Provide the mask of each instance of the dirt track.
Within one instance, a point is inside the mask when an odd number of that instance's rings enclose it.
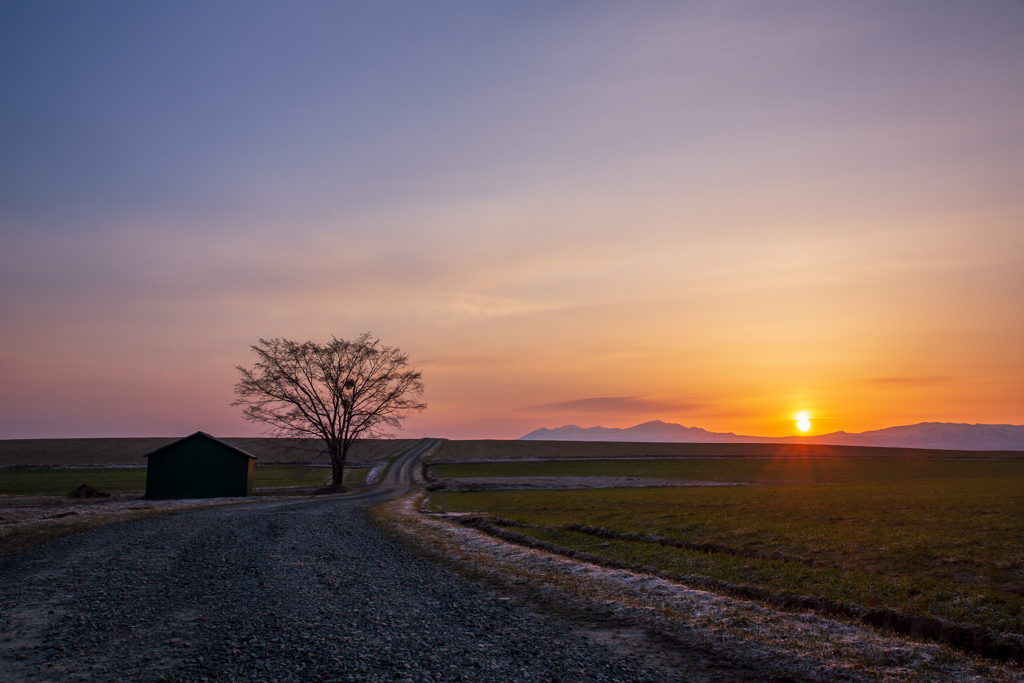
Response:
[[[406,457],[388,472],[379,492],[360,497],[261,503],[210,508],[109,527],[54,542],[0,562],[0,680],[191,681],[379,680],[442,681],[655,681],[666,677],[579,635],[566,624],[533,613],[420,558],[388,540],[365,521],[364,507],[406,490],[413,458]]]

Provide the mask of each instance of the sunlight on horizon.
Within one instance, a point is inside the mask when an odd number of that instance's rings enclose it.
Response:
[[[804,433],[808,432],[811,428],[811,423],[809,413],[802,412],[797,414],[795,418],[796,420],[796,426],[799,432]]]

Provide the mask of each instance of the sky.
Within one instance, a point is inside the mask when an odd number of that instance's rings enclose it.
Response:
[[[238,365],[251,365],[259,338],[324,341],[369,333],[406,352],[423,377],[428,410],[405,421],[404,437],[515,438],[537,428],[564,425],[626,427],[653,419],[765,437],[794,434],[796,414],[807,413],[814,433],[861,431],[923,421],[1024,424],[1024,7],[1021,1],[935,2],[468,2],[69,2],[5,0],[0,12],[0,438],[260,434],[231,404]]]

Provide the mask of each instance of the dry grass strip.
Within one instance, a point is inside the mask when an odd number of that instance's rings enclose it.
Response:
[[[652,567],[642,567],[547,542],[513,531],[507,527],[521,526],[527,528],[551,529],[537,525],[526,525],[510,520],[475,516],[459,517],[459,522],[506,541],[610,568],[631,570],[748,599],[752,599],[789,610],[813,610],[821,614],[853,620],[899,634],[946,644],[968,653],[1016,664],[1024,664],[1024,638],[1018,635],[958,624],[932,617],[908,615],[897,611],[850,604],[813,596],[792,595],[755,586],[734,584],[702,576],[680,575],[658,570]],[[744,554],[743,551],[719,544],[695,544],[659,536],[627,533],[578,524],[568,524],[559,528],[602,538],[621,539],[696,550],[708,553]],[[808,563],[805,559],[770,555],[772,559]]]
[[[940,645],[902,639],[853,621],[825,617],[813,612],[789,613],[755,600],[743,600],[698,589],[641,572],[605,567],[509,543],[443,517],[423,515],[420,511],[425,495],[420,493],[385,503],[369,511],[372,519],[399,540],[465,572],[572,613],[631,624],[677,644],[677,648],[703,652],[707,657],[755,667],[767,678],[790,677],[803,680],[932,681],[1024,681],[1024,671],[1012,665],[1003,665]]]

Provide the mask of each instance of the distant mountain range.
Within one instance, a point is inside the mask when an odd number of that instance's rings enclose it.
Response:
[[[1024,451],[1024,425],[994,425],[927,422],[858,433],[837,432],[814,436],[762,437],[712,432],[696,427],[691,427],[655,420],[624,429],[599,427],[583,428],[573,425],[568,425],[554,429],[541,428],[524,436],[520,440],[656,442],[699,443],[797,443],[962,450],[1013,450]]]

